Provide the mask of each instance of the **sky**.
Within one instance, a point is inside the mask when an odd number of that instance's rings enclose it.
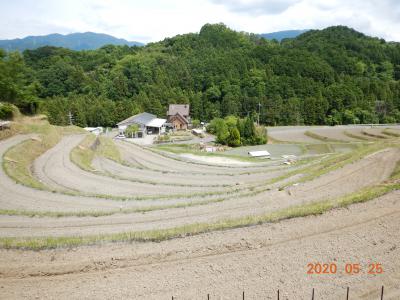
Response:
[[[84,32],[89,31],[109,34],[119,38],[147,43],[157,41],[180,34],[191,32],[198,32],[205,23],[223,23],[235,30],[256,33],[264,33],[294,29],[320,29],[334,25],[346,25],[366,34],[383,38],[392,41],[400,41],[400,0],[237,0],[96,0],[0,0],[0,39],[22,38],[29,35],[43,35],[53,33],[67,34],[74,32]]]

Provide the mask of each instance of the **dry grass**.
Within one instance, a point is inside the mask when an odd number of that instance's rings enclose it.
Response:
[[[366,137],[352,133],[347,131],[343,131],[343,134],[351,138],[356,139],[362,141],[369,141],[371,140]]]
[[[400,137],[400,132],[396,132],[393,130],[389,128],[387,128],[383,130],[382,133],[391,137]]]
[[[77,127],[60,127],[50,125],[42,115],[30,118],[26,117],[19,122],[15,124],[14,129],[16,133],[26,134],[31,133],[37,134],[38,138],[27,140],[11,148],[4,154],[3,167],[7,175],[17,182],[30,187],[41,189],[46,189],[45,186],[32,175],[31,168],[33,161],[46,151],[57,144],[63,135],[79,132],[81,129]]]
[[[112,139],[105,137],[98,137],[98,144],[94,145],[96,141],[96,135],[90,134],[76,147],[71,151],[70,156],[71,161],[84,170],[93,172],[96,171],[92,166],[92,162],[96,154],[97,155],[102,156],[109,159],[113,160],[119,163],[122,163],[121,155],[118,149],[114,143]]]
[[[314,139],[326,142],[337,143],[347,143],[349,142],[345,141],[337,139],[330,138],[326,136],[321,135],[310,131],[307,131],[303,134]]]
[[[362,132],[363,135],[378,139],[388,139],[389,137],[387,136],[374,133],[368,132],[364,130]]]

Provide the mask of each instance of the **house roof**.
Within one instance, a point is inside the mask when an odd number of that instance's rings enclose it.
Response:
[[[119,126],[123,125],[138,124],[145,125],[154,119],[156,119],[156,116],[152,114],[145,112],[138,114],[128,118],[116,124]]]
[[[189,124],[189,121],[183,116],[179,113],[177,113],[169,118],[172,120],[175,118],[180,119],[178,120],[182,120],[180,121],[187,124]]]
[[[177,114],[178,113],[182,115],[183,116],[189,116],[190,105],[188,104],[171,104],[169,105],[168,116],[172,116]]]
[[[148,127],[155,127],[159,128],[161,127],[166,123],[166,119],[164,119],[156,118],[152,120],[146,124],[144,124]]]

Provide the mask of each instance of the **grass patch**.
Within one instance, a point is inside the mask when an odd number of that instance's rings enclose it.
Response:
[[[343,131],[343,134],[351,138],[352,138],[363,141],[370,141],[370,139],[366,137],[359,135],[357,135],[347,131]]]
[[[107,137],[101,136],[99,137],[100,143],[96,150],[96,154],[97,154],[104,157],[119,163],[123,162],[122,161],[121,155],[117,147],[112,139]]]
[[[15,127],[13,123],[11,123],[10,128],[5,129],[1,130],[0,131],[0,141],[8,138],[18,133],[18,131]]]
[[[40,189],[45,189],[45,186],[32,175],[31,166],[34,160],[49,149],[57,144],[61,139],[63,135],[81,132],[79,128],[75,127],[60,127],[50,125],[45,118],[39,116],[32,118],[24,118],[20,123],[16,125],[15,131],[22,134],[34,133],[38,134],[38,138],[27,140],[7,150],[3,157],[3,168],[8,176],[17,182],[24,185]]]
[[[364,130],[363,129],[362,134],[373,138],[380,139],[386,139],[389,137],[382,135],[368,132]]]
[[[92,162],[95,155],[95,151],[93,150],[93,146],[96,139],[96,135],[91,134],[86,137],[83,140],[78,146],[74,147],[70,153],[70,160],[82,169],[86,171],[91,171],[91,172],[95,171],[93,167],[92,166]]]
[[[392,130],[388,128],[387,128],[383,130],[382,133],[391,137],[400,137],[400,132],[395,132]]]
[[[70,158],[77,166],[86,171],[92,172],[96,171],[92,166],[92,162],[96,154],[97,155],[102,156],[122,164],[122,160],[119,151],[112,139],[105,137],[97,137],[92,134],[86,137],[79,145],[73,148],[70,154]]]
[[[310,131],[307,131],[303,134],[314,139],[326,142],[341,143],[347,143],[347,141],[340,140],[331,138],[321,135],[318,134]]]
[[[335,152],[331,145],[332,144],[307,144],[303,146],[305,147],[308,154],[313,154],[311,155],[318,154],[322,154],[333,153]]]

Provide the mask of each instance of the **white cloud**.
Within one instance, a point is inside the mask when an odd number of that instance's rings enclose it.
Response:
[[[212,0],[213,3],[223,5],[227,7],[230,10],[234,12],[247,14],[252,15],[263,15],[267,14],[268,15],[281,13],[287,9],[294,4],[299,2],[302,0]]]
[[[22,37],[29,35],[42,35],[56,32],[63,33],[91,31],[107,33],[118,37],[145,42],[161,40],[166,37],[189,32],[198,32],[204,23],[214,23],[223,22],[233,29],[257,33],[291,29],[323,28],[328,26],[341,24],[349,26],[367,34],[382,37],[387,39],[400,41],[400,0],[383,0],[379,1],[371,0],[280,0],[207,0],[203,1],[189,0],[149,0],[145,1],[133,0],[61,0],[57,1],[47,0],[22,0],[4,1],[0,0],[0,39]]]

